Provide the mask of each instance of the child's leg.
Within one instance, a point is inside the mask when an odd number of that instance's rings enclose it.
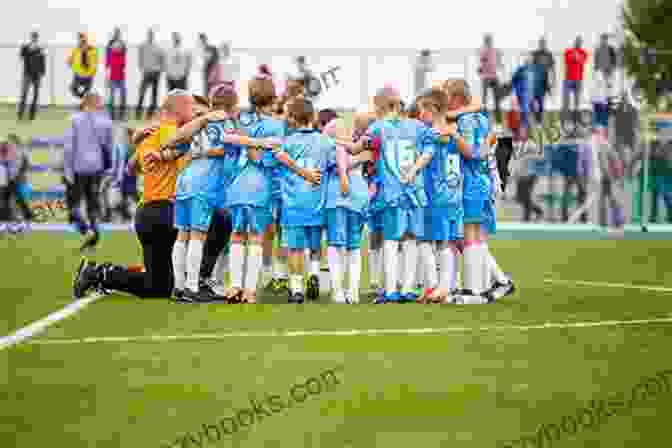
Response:
[[[400,298],[397,281],[399,273],[399,253],[401,236],[401,210],[397,207],[388,208],[383,211],[383,249],[384,265],[385,301],[398,301]]]
[[[363,228],[363,217],[358,213],[349,210],[348,215],[348,235],[347,239],[348,253],[348,265],[349,295],[354,303],[360,303],[359,294],[362,263],[361,256],[361,236]]]
[[[303,276],[302,265],[304,257],[304,249],[289,249],[288,263],[289,273],[289,285],[291,294],[303,293]]]
[[[244,300],[248,303],[256,303],[256,291],[260,273],[262,268],[263,258],[263,233],[248,233],[247,262],[247,269],[244,286],[245,288]]]
[[[231,238],[231,250],[230,254],[231,264],[231,285],[225,295],[227,298],[232,299],[241,292],[243,288],[246,257],[245,248],[246,234],[238,231],[233,231]]]
[[[480,241],[480,224],[465,224],[464,261],[464,288],[470,291],[474,294],[481,294],[484,290],[484,281],[483,277],[485,261],[482,253]]]
[[[327,228],[327,259],[329,270],[334,301],[338,303],[345,303],[345,297],[343,289],[344,263],[344,251],[346,243],[346,230],[347,218],[345,214],[345,210],[341,208],[327,210],[326,218]]]
[[[203,250],[206,238],[207,238],[207,231],[197,230],[191,230],[189,237],[189,243],[187,253],[187,268],[185,288],[192,292],[198,292],[199,288],[200,269],[203,255]]]
[[[189,231],[179,230],[176,241],[173,247],[172,256],[174,279],[174,289],[178,291],[183,291],[185,287],[187,263],[187,254],[189,235]]]
[[[264,275],[272,275],[273,265],[273,247],[276,234],[275,229],[275,224],[273,223],[268,225],[264,233],[263,238],[263,256],[262,254],[263,262],[263,271]]]
[[[421,241],[419,244],[419,262],[418,264],[423,266],[423,274],[422,282],[423,288],[429,290],[437,288],[439,284],[436,267],[437,263],[432,241]]]

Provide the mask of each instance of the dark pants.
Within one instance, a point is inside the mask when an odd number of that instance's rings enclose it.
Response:
[[[144,74],[141,83],[139,93],[139,99],[136,111],[136,118],[141,120],[142,110],[144,106],[145,95],[148,88],[151,87],[152,91],[151,102],[147,113],[152,114],[158,109],[158,86],[160,78],[160,72],[149,72]]]
[[[70,201],[71,219],[75,221],[78,225],[80,233],[84,233],[87,229],[82,220],[78,212],[81,200],[85,200],[87,211],[87,217],[91,228],[95,230],[100,213],[100,189],[101,175],[97,174],[75,174],[74,183],[71,188],[70,195]]]
[[[176,79],[171,79],[167,78],[167,86],[168,92],[169,92],[176,89],[187,90],[188,86],[187,77],[182,77],[184,78]]]
[[[535,115],[535,119],[539,124],[543,123],[544,106],[546,94],[541,95],[537,95],[532,97],[531,105],[532,111]]]
[[[110,98],[110,115],[113,120],[123,120],[126,114],[127,100],[127,89],[125,80],[109,80]],[[116,97],[119,96],[120,102],[119,107],[116,106]]]
[[[576,185],[577,189],[577,206],[580,207],[585,203],[587,194],[585,182],[583,178],[576,176],[570,176],[565,178],[565,185],[562,204],[562,216],[563,222],[567,222],[569,219],[569,204],[568,195],[572,185]],[[587,223],[587,213],[585,212],[580,215],[580,221],[583,223]]]
[[[70,90],[73,95],[78,98],[83,98],[85,94],[91,90],[93,82],[93,78],[80,77],[76,75],[75,76],[72,83],[71,82]]]
[[[495,110],[495,117],[498,122],[501,122],[501,111],[500,106],[501,98],[499,82],[497,79],[489,79],[487,80],[482,80],[482,96],[483,106],[487,108],[488,98],[488,94],[491,89],[494,97]]]
[[[30,120],[34,120],[36,115],[39,97],[39,92],[42,78],[25,75],[22,80],[21,97],[18,109],[18,117],[20,121],[23,117],[27,101],[29,91],[32,87],[32,99],[29,116]]]
[[[210,277],[215,266],[218,258],[221,252],[230,241],[232,230],[232,223],[230,213],[220,209],[215,212],[208,232],[206,241],[204,246],[204,250],[200,273],[200,277],[206,279]]]
[[[543,217],[543,211],[533,200],[533,190],[537,180],[537,176],[524,176],[519,178],[517,188],[517,202],[519,202],[523,208],[523,218],[525,222],[529,222],[531,219],[531,214],[534,212],[537,218]]]
[[[177,231],[174,227],[174,205],[168,201],[158,201],[144,205],[136,214],[135,228],[139,241],[142,247],[145,272],[131,272],[120,267],[110,270],[108,277],[103,281],[103,288],[129,293],[142,298],[170,298],[174,282],[172,262],[172,251],[177,235]]]

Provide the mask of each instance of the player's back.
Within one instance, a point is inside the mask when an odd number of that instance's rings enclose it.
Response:
[[[459,216],[462,206],[462,196],[464,161],[457,149],[456,143],[453,138],[446,140],[437,135],[432,135],[431,141],[433,157],[425,173],[429,200],[431,207],[442,210],[442,214],[451,214],[455,217]]]
[[[464,160],[464,181],[463,196],[466,198],[477,198],[488,197],[491,183],[487,163],[488,161],[480,158],[480,153],[485,147],[490,129],[490,122],[486,112],[470,112],[461,114],[457,118],[457,127],[458,133],[465,141],[469,145],[473,148],[474,156]]]
[[[291,171],[285,169],[282,179],[282,189],[283,211],[282,217],[284,225],[322,225],[323,219],[324,194],[326,190],[323,183],[319,186],[315,186]],[[288,137],[282,148],[300,169],[316,170],[322,173],[326,171],[327,159],[330,149],[335,143],[315,129],[302,128],[297,130]]]

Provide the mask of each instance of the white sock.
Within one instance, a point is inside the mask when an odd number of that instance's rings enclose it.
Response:
[[[361,253],[360,249],[356,249],[348,251],[348,264],[349,290],[354,303],[359,303],[359,299],[360,281],[362,264],[361,263]]]
[[[479,279],[481,286],[481,291],[483,292],[489,290],[491,286],[491,280],[489,267],[488,260],[488,255],[489,255],[487,247],[482,241],[478,246],[479,248],[479,256],[480,270]]]
[[[200,269],[203,255],[204,240],[192,239],[189,243],[187,251],[187,276],[185,286],[185,288],[193,292],[197,292],[199,288]]]
[[[422,242],[419,246],[419,265],[422,265],[422,270],[424,271],[424,275],[422,279],[422,284],[424,288],[437,288],[438,282],[436,264],[436,258],[432,243],[428,242]]]
[[[399,246],[398,255],[398,263],[397,268],[398,266],[397,277],[397,282],[403,282],[404,276],[404,265],[403,246],[401,242],[400,242]]]
[[[456,258],[452,248],[448,245],[444,245],[440,250],[440,262],[441,266],[439,284],[441,289],[451,290],[456,287],[455,280],[456,262]]]
[[[273,277],[277,279],[288,279],[288,261],[286,256],[278,256],[275,261],[274,272]]]
[[[299,274],[290,274],[289,276],[290,290],[293,294],[296,293],[302,293],[303,291],[303,276]]]
[[[319,250],[313,253],[310,253],[309,257],[308,272],[310,276],[314,275],[319,277],[320,269],[320,259],[321,255]]]
[[[401,242],[404,263],[403,264],[404,273],[402,287],[402,291],[407,292],[415,289],[416,274],[418,263],[417,241],[414,239],[409,239]]]
[[[230,250],[231,261],[231,287],[243,289],[243,277],[245,258],[244,246],[239,242],[232,242]]]
[[[489,248],[486,243],[485,247],[487,251],[487,262],[490,274],[495,281],[506,284],[509,280],[498,265],[495,258],[489,250]]]
[[[256,291],[263,262],[263,249],[262,245],[249,243],[247,253],[247,271],[244,285],[246,289]]]
[[[369,284],[372,288],[380,286],[380,276],[378,270],[378,262],[379,250],[369,249],[369,255],[368,259],[369,269]]]
[[[330,246],[327,249],[327,260],[329,268],[331,283],[331,287],[335,294],[342,292],[343,286],[343,257],[342,248]]]
[[[385,294],[391,294],[397,292],[398,265],[399,257],[399,241],[388,241],[384,241],[383,245],[384,257],[379,257],[385,260],[384,266],[385,280]]]
[[[216,264],[213,270],[213,273],[211,277],[214,282],[221,285],[224,281],[225,274],[229,272],[230,268],[230,259],[229,254],[226,254],[222,251],[218,257]]]
[[[184,290],[186,279],[186,268],[187,264],[186,260],[188,243],[187,241],[177,240],[174,245],[172,253],[172,257],[174,277],[174,288],[178,290]]]
[[[481,273],[480,256],[479,258],[480,247],[479,243],[465,242],[464,253],[464,288],[470,290],[475,294],[480,294],[481,283],[480,282]]]

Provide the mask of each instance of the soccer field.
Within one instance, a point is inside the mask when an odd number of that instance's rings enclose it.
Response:
[[[513,272],[518,292],[496,304],[479,306],[421,305],[355,306],[324,304],[282,305],[286,297],[260,296],[261,305],[189,305],[115,295],[103,297],[36,336],[0,350],[1,380],[0,447],[324,447],[464,447],[549,446],[568,447],[669,447],[667,421],[672,410],[670,343],[672,335],[672,277],[668,270],[672,241],[662,240],[494,240],[490,247],[505,271]],[[78,259],[74,249],[79,241],[75,233],[34,232],[21,237],[0,239],[1,266],[0,335],[7,335],[71,304],[70,283]],[[140,252],[133,233],[105,233],[95,260],[129,264],[140,262]],[[591,412],[596,423],[588,425],[579,411],[621,395],[629,405]],[[649,390],[650,378],[658,378],[659,391]],[[281,401],[269,406],[269,395]],[[251,403],[267,403],[253,411]]]

